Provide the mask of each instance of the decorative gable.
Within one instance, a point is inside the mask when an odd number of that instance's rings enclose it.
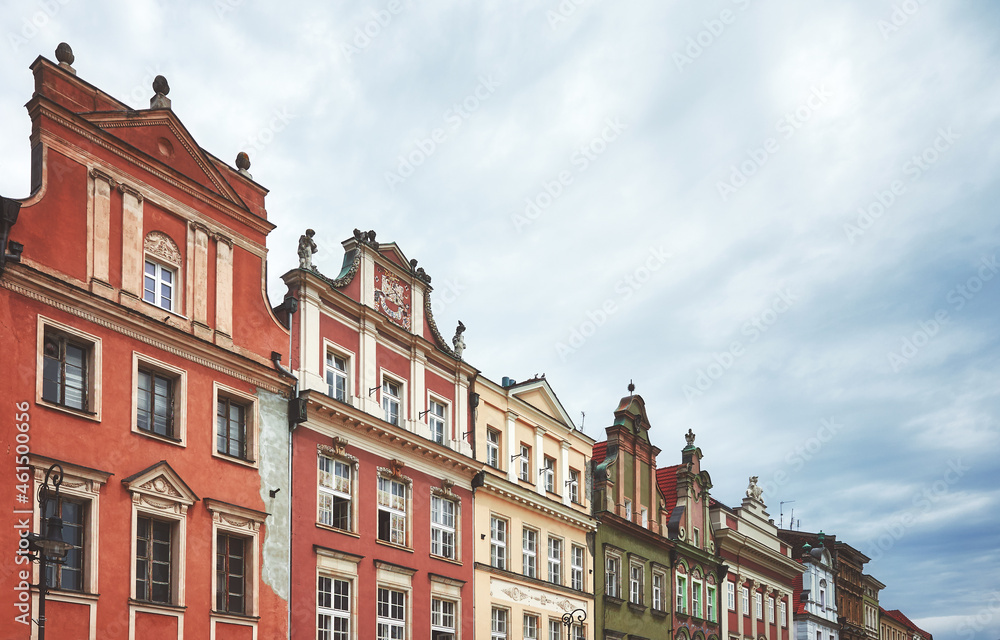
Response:
[[[133,494],[133,503],[144,504],[160,509],[168,509],[175,510],[179,513],[184,513],[187,508],[199,500],[196,495],[166,461],[161,461],[131,476],[122,480],[123,485]]]
[[[574,423],[545,378],[541,377],[518,384],[512,389],[510,394],[545,414],[560,421],[569,428],[575,428]]]

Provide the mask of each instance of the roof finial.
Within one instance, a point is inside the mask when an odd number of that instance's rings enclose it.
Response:
[[[630,378],[630,382],[627,388],[631,396],[634,392],[636,387],[635,386],[632,380]]]
[[[171,100],[166,97],[170,89],[169,85],[165,77],[161,75],[157,75],[154,79],[152,85],[155,94],[150,100],[150,109],[171,109]]]
[[[252,175],[248,171],[251,165],[249,156],[246,152],[240,151],[236,158],[236,165],[240,174],[252,179]]]
[[[56,58],[60,66],[61,67],[76,76],[76,70],[71,66],[75,59],[71,46],[65,42],[61,42],[57,47],[55,51]]]

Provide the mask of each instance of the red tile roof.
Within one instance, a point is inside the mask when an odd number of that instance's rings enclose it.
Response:
[[[602,462],[606,458],[607,441],[603,441],[594,444],[592,452],[593,461],[598,464]]]
[[[801,595],[803,591],[803,574],[801,573],[796,575],[793,581],[793,613],[801,615],[806,613],[805,603],[801,599]],[[797,559],[796,561],[802,564],[802,561]]]
[[[668,467],[660,468],[656,472],[658,486],[664,498],[668,518],[676,505],[677,499],[677,472],[684,465],[676,465]]]
[[[904,614],[899,610],[885,610],[880,607],[882,614],[892,618],[902,625],[910,630],[918,633],[927,640],[932,640],[932,635],[917,626]]]

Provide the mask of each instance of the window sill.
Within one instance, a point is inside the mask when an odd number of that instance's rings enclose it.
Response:
[[[617,605],[625,604],[623,603],[626,601],[618,597],[605,594],[604,599],[605,603]]]
[[[651,608],[651,614],[657,617],[664,618],[668,617],[668,612],[664,610],[658,609],[653,608],[652,610]]]
[[[412,548],[379,539],[374,540],[377,544],[396,549],[410,553],[414,553],[414,550]]]
[[[628,604],[629,609],[637,613],[644,613],[647,609],[647,607],[641,604],[635,603],[630,601]]]
[[[217,451],[213,451],[212,456],[215,458],[223,460],[246,467],[256,469],[258,463],[254,460],[249,460],[228,455]]]
[[[140,607],[151,610],[156,610],[172,614],[180,614],[186,611],[186,606],[180,605],[176,605],[138,600],[130,597],[129,602],[130,607]]]
[[[461,567],[463,563],[459,560],[452,558],[450,558],[433,554],[429,554],[430,558],[441,561],[447,562]]]
[[[359,534],[353,532],[317,522],[316,525],[317,528],[328,531],[345,535],[351,537],[356,538],[360,538]]]
[[[67,602],[78,602],[82,601],[87,602],[97,602],[99,598],[100,594],[81,591],[75,591],[51,588],[47,590],[47,599],[57,600]],[[37,592],[37,587],[33,587],[32,591]]]
[[[186,443],[181,439],[154,433],[155,432],[149,432],[133,426],[132,433],[168,444],[181,447],[186,447]]]
[[[70,415],[97,422],[101,421],[99,413],[97,413],[75,409],[49,401],[38,398],[36,400],[36,405],[69,414]]]
[[[210,613],[211,617],[221,620],[226,620],[245,624],[250,623],[255,623],[259,621],[261,617],[251,615],[218,611],[213,609]]]

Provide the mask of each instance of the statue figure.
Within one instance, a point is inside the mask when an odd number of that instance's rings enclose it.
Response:
[[[695,438],[695,434],[692,429],[689,428],[688,432],[684,436],[686,440],[687,446],[690,447],[694,446]]]
[[[318,251],[317,244],[312,240],[316,232],[312,229],[307,229],[304,235],[300,236],[298,247],[299,268],[309,270],[314,270],[312,263],[312,255]]]
[[[463,334],[466,329],[465,325],[460,321],[459,321],[452,341],[455,353],[460,360],[466,346],[464,339]]]
[[[748,497],[763,502],[761,497],[763,492],[762,488],[757,485],[758,476],[751,476],[749,479],[749,485],[745,495]]]

